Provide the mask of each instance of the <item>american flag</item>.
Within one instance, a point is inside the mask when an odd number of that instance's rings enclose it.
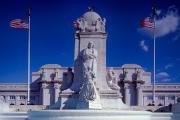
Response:
[[[140,25],[142,26],[140,27],[145,27],[155,29],[155,25],[152,17],[146,17],[145,19],[141,21]]]
[[[19,29],[29,29],[29,25],[27,20],[17,19],[13,19],[15,20],[10,21],[10,27],[16,28]]]

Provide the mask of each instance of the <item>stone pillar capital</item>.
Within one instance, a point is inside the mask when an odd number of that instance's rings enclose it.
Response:
[[[41,83],[41,88],[45,89],[49,86],[48,85],[47,83]]]
[[[125,83],[124,86],[125,89],[127,89],[131,86],[129,84]]]
[[[54,87],[55,89],[59,89],[60,88],[60,84],[58,83],[54,83]]]
[[[139,89],[141,88],[141,84],[137,83],[136,88]]]

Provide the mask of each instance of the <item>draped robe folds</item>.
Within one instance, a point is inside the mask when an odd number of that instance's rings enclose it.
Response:
[[[92,48],[92,49],[87,48],[82,51],[83,66],[83,71],[86,72],[89,70],[93,73],[96,78],[97,68],[97,51],[96,50]]]
[[[81,56],[83,61],[82,63],[82,67],[83,73],[82,71],[83,79],[83,83],[80,93],[80,100],[82,101],[86,101],[87,103],[87,101],[96,99],[96,95],[97,93],[96,88],[94,84],[94,81],[97,76],[96,77],[97,69],[97,52],[96,50],[92,48],[92,49],[87,48],[83,50]]]
[[[80,101],[82,101],[89,102],[87,101],[92,100],[96,99],[96,90],[93,80],[93,76],[94,78],[93,73],[89,72],[88,71],[85,75],[84,81],[82,87],[82,88],[80,92]]]

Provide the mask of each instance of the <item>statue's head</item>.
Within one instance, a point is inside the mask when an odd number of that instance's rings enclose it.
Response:
[[[88,46],[87,46],[89,49],[94,48],[94,43],[90,41],[88,44]]]

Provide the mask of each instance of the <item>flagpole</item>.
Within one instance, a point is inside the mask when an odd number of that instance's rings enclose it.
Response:
[[[155,19],[155,15],[153,12],[154,16],[153,14],[154,27],[153,34],[154,48],[154,49],[153,53],[154,51],[153,57],[153,102],[152,102],[154,106],[155,104],[155,80],[156,76],[155,78],[156,72],[156,38],[155,34],[156,24]],[[155,9],[155,8],[154,7],[154,9]]]
[[[31,21],[30,14],[31,14],[31,10],[29,8],[28,13],[29,24],[28,35],[28,97],[27,104],[30,104],[30,78],[31,80],[30,73],[30,61],[31,63],[30,58],[30,42],[31,44],[30,39],[30,32],[31,28],[30,30],[31,26],[30,25]]]

